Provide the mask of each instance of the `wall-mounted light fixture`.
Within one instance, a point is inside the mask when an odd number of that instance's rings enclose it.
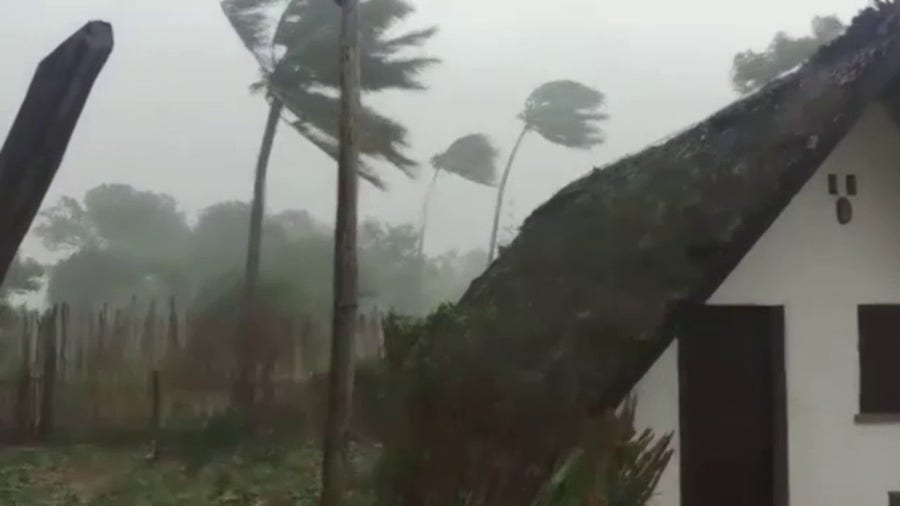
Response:
[[[842,196],[839,186],[839,178],[837,174],[828,174],[828,191],[829,195],[840,196],[836,201],[836,214],[838,222],[842,225],[849,224],[853,217],[853,208],[849,196],[856,196],[858,193],[858,182],[855,174],[848,174],[844,176],[845,191]]]

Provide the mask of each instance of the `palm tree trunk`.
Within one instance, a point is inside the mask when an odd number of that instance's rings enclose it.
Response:
[[[417,292],[416,303],[417,307],[416,314],[418,314],[418,309],[424,310],[428,307],[425,303],[425,290],[426,260],[424,250],[427,229],[429,218],[430,204],[441,170],[436,168],[435,173],[427,191],[423,204],[419,236],[418,241],[416,261],[418,262],[417,269],[418,269],[416,285]]]
[[[430,204],[436,185],[441,170],[437,168],[427,191],[423,205],[421,220],[421,225],[418,246],[418,254],[416,258],[423,259],[424,255],[424,248],[430,208]]]
[[[334,264],[334,295],[331,360],[327,419],[325,428],[321,506],[341,506],[347,479],[348,458],[347,451],[353,392],[353,349],[357,322],[358,300],[357,222],[359,154],[358,135],[360,105],[360,68],[358,48],[359,32],[359,0],[341,0],[342,11],[341,60],[341,97],[340,142]]]
[[[245,272],[245,277],[238,352],[239,368],[233,395],[233,403],[240,408],[248,409],[252,407],[254,390],[253,373],[255,358],[253,342],[259,277],[262,233],[265,205],[265,197],[267,170],[277,129],[284,103],[272,96],[269,112],[255,172],[254,193],[251,212]]]
[[[516,156],[523,140],[526,135],[531,129],[527,124],[523,129],[518,138],[507,162],[502,179],[498,187],[491,238],[488,253],[488,267],[492,263],[496,255],[500,218],[504,199],[505,191]]]

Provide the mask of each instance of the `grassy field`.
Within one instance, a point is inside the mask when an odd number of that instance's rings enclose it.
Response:
[[[267,446],[247,445],[243,448],[199,457],[190,454],[174,455],[174,451],[163,451],[157,463],[147,459],[148,448],[136,446],[104,447],[85,445],[0,449],[0,504],[9,505],[315,505],[318,490],[320,455],[315,447],[300,443]],[[367,504],[364,498],[357,497],[355,503]]]

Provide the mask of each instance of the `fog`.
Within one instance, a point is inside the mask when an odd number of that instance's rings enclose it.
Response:
[[[593,0],[429,0],[420,4],[408,26],[439,25],[440,31],[426,49],[444,62],[426,73],[427,91],[369,96],[365,100],[405,123],[410,130],[411,152],[423,162],[463,133],[488,132],[505,157],[519,127],[515,118],[529,92],[540,83],[555,79],[575,79],[604,91],[608,99],[607,143],[589,152],[567,150],[534,136],[524,145],[508,191],[503,226],[511,232],[535,207],[572,179],[700,119],[736,98],[728,79],[732,56],[743,48],[763,48],[776,30],[805,34],[813,15],[837,13],[845,21],[866,4],[865,0],[761,0],[753,3],[704,0],[624,2]],[[215,0],[156,0],[149,2],[113,0],[33,0],[7,3],[0,25],[0,57],[4,70],[0,86],[0,131],[8,131],[38,60],[90,18],[113,22],[117,46],[93,93],[45,205],[63,195],[82,196],[87,189],[110,181],[174,195],[189,214],[224,199],[250,200],[254,165],[267,109],[262,97],[251,95],[247,87],[257,78],[256,64],[237,39]],[[335,164],[288,128],[280,129],[270,169],[268,201],[269,209],[305,208],[324,221],[333,221]],[[486,247],[494,192],[449,177],[435,199],[429,251]],[[361,213],[393,223],[416,221],[427,179],[411,181],[387,165],[378,168],[391,185],[388,193],[363,185]],[[35,240],[27,240],[25,254],[42,255]]]

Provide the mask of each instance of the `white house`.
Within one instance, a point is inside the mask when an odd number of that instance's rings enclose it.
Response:
[[[553,409],[574,418],[602,413],[634,392],[638,401],[637,426],[673,435],[675,453],[652,501],[659,506],[900,506],[900,6],[895,2],[878,2],[858,14],[843,36],[824,47],[798,69],[668,139],[572,182],[530,216],[516,239],[462,298],[459,308],[468,312],[467,336],[482,344],[493,368],[505,371],[509,391],[533,392],[539,384],[555,402]],[[563,429],[535,430],[532,451],[539,456],[540,445],[571,444],[573,437]]]
[[[675,455],[660,484],[653,504],[664,506],[872,506],[900,504],[900,132],[897,102],[897,9],[886,7],[862,16],[846,36],[824,51],[842,54],[840,62],[855,61],[856,71],[874,76],[865,91],[842,89],[841,73],[849,70],[820,56],[803,69],[760,92],[774,96],[773,115],[791,107],[786,90],[804,90],[811,95],[854,94],[854,113],[844,105],[829,112],[844,116],[849,123],[828,140],[810,135],[807,148],[827,150],[824,160],[802,161],[785,171],[798,174],[800,184],[775,199],[783,202],[754,238],[732,246],[736,261],[717,279],[703,302],[681,312],[670,342],[633,389],[639,402],[637,424],[675,435]],[[892,56],[878,61],[858,58],[876,54]],[[760,97],[749,97],[742,106],[752,106]]]

